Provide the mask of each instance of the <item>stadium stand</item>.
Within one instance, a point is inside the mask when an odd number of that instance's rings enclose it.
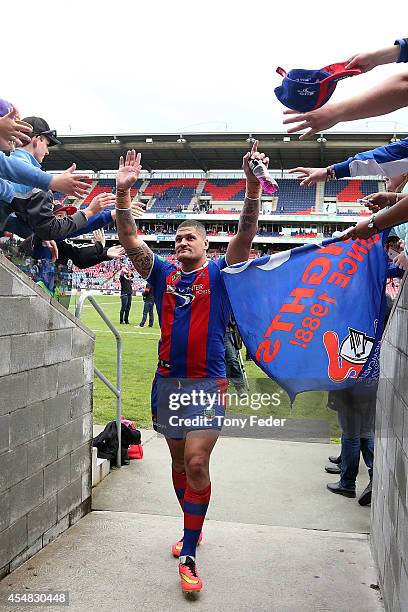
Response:
[[[158,195],[163,193],[169,189],[179,187],[191,188],[196,189],[199,183],[199,179],[189,178],[185,178],[181,179],[151,179],[148,184],[144,190],[144,195]]]
[[[279,190],[277,193],[278,198],[277,205],[277,213],[292,214],[309,214],[315,206],[316,194],[316,187],[315,185],[305,188],[299,188],[299,183],[297,180],[287,179],[278,179]]]
[[[173,178],[145,180],[146,185],[142,194],[145,200],[150,199],[148,210],[152,213],[179,212],[192,209],[200,179],[192,178]],[[206,203],[206,212],[218,214],[239,214],[241,207],[230,205],[235,202],[243,202],[245,195],[245,183],[243,179],[213,179],[205,181],[204,188],[199,197],[204,196],[203,200],[197,199],[198,204]],[[358,206],[357,200],[384,188],[383,181],[372,180],[353,179],[349,180],[331,181],[323,185],[323,198],[335,199],[338,206],[337,214],[342,215],[356,214]],[[309,214],[315,210],[316,200],[316,185],[299,189],[299,183],[298,179],[277,178],[279,188],[274,201],[274,214]],[[94,182],[89,179],[92,189],[80,206],[88,206],[93,198],[100,193],[114,191],[115,185],[114,179],[100,179]],[[144,182],[140,178],[130,192],[133,199]],[[64,200],[63,194],[55,194],[55,199]],[[357,214],[367,214],[366,210],[359,210]],[[348,209],[347,204],[353,205],[354,209]],[[323,200],[321,203],[323,211]]]
[[[95,184],[91,190],[82,203],[82,206],[88,206],[94,198],[101,193],[111,192],[115,190],[115,183],[114,179],[99,179]],[[131,190],[131,197],[133,198],[136,194],[140,187],[143,181],[140,178],[135,184]]]
[[[245,196],[245,180],[229,179],[214,179],[212,180],[207,180],[204,186],[203,195],[211,196],[213,200],[220,201],[242,201]]]
[[[149,208],[150,212],[165,212],[172,208],[173,212],[178,205],[182,210],[188,207],[199,183],[199,179],[192,179],[187,178],[183,179],[151,179],[143,192],[143,196],[154,196],[152,207]]]
[[[174,212],[176,208],[180,208],[180,211],[187,208],[190,203],[195,191],[193,188],[186,187],[180,186],[182,187],[172,187],[168,189],[163,193],[155,197],[149,211],[154,213],[159,212],[166,212],[170,209]]]
[[[339,202],[347,202],[351,203],[355,202],[359,199],[364,197],[379,190],[379,186],[378,181],[371,180],[352,179],[354,180],[348,180],[330,181],[325,184],[324,197],[336,197]]]

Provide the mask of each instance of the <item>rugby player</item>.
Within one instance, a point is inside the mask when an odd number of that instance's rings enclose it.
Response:
[[[173,485],[184,515],[184,537],[172,547],[173,556],[179,557],[179,572],[182,590],[186,592],[201,591],[202,585],[195,562],[196,550],[210,499],[211,487],[209,472],[209,460],[220,431],[219,420],[208,419],[210,425],[172,429],[164,415],[169,414],[160,406],[160,395],[168,400],[169,390],[191,393],[198,390],[222,389],[226,374],[224,338],[230,315],[230,304],[220,273],[224,267],[245,261],[249,258],[252,241],[256,233],[260,206],[261,186],[247,163],[252,159],[259,159],[268,167],[269,159],[257,150],[258,142],[254,142],[252,150],[243,157],[243,168],[246,178],[246,193],[237,233],[230,241],[224,258],[212,262],[207,259],[208,242],[204,226],[196,220],[185,220],[178,226],[175,239],[175,254],[179,264],[174,264],[155,255],[137,234],[137,229],[132,215],[130,190],[141,172],[141,154],[128,150],[125,160],[121,156],[116,181],[116,220],[119,239],[138,273],[153,286],[161,333],[159,345],[158,365],[152,387],[152,415],[154,429],[165,436],[171,455]],[[182,414],[190,418],[204,416],[209,407],[202,404],[198,406],[189,405],[182,408]],[[220,401],[213,410],[218,415],[224,411]]]

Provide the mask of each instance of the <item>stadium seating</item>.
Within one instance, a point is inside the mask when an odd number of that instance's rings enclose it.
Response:
[[[182,209],[186,209],[190,203],[195,192],[194,188],[185,187],[181,186],[182,187],[173,187],[166,189],[166,191],[155,197],[153,204],[148,211],[155,213],[160,212],[165,212],[170,208],[174,213],[176,206],[181,206]]]
[[[99,179],[97,183],[84,200],[82,204],[84,206],[89,205],[93,199],[95,197],[101,193],[109,193],[115,191],[116,187],[115,179]],[[135,196],[143,181],[140,178],[134,185],[131,190],[131,197]]]
[[[149,211],[153,213],[177,212],[191,208],[191,203],[201,179],[191,178],[180,178],[178,179],[149,179],[142,195],[152,199]],[[299,181],[295,179],[282,179],[277,179],[279,190],[276,194],[276,208],[273,214],[309,214],[315,210],[316,201],[316,185],[305,188],[299,188]],[[241,209],[239,205],[230,208],[226,203],[243,202],[245,195],[245,179],[212,179],[206,181],[201,195],[209,196],[212,205],[208,213],[223,214],[239,214]],[[374,180],[352,179],[327,182],[324,186],[324,197],[335,198],[339,206],[338,215],[357,214],[346,206],[384,187],[380,181]],[[115,179],[100,179],[93,183],[93,188],[80,206],[88,206],[93,198],[100,193],[115,191]],[[140,178],[131,189],[131,196],[133,200],[144,181]],[[65,195],[57,192],[54,199],[63,200]],[[358,211],[363,215],[367,211]]]
[[[278,199],[276,213],[289,214],[309,214],[315,206],[316,192],[316,186],[314,185],[310,187],[302,188],[299,187],[299,181],[290,179],[278,179],[279,190],[277,193]]]
[[[330,181],[325,184],[325,189],[324,193],[325,197],[336,197],[339,202],[356,202],[358,199],[363,198],[367,195],[378,191],[378,181],[370,180],[353,179],[349,180]]]
[[[189,188],[194,190],[198,187],[199,179],[184,178],[186,179],[154,179],[150,180],[148,184],[143,193],[150,196],[156,195],[157,196],[164,193],[169,189],[182,188]]]
[[[245,179],[238,180],[236,179],[214,179],[212,180],[207,180],[204,186],[203,195],[211,196],[213,200],[220,201],[243,201],[245,194]]]
[[[177,205],[184,209],[188,207],[199,183],[199,179],[193,179],[188,178],[184,179],[152,179],[144,190],[143,195],[150,196],[154,196],[153,204],[149,210],[155,213],[165,212],[170,209],[174,212]]]

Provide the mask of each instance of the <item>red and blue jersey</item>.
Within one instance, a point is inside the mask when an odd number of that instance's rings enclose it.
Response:
[[[182,271],[180,267],[155,255],[153,267],[147,280],[154,288],[155,299],[161,330],[161,338],[159,344],[159,360],[157,374],[164,376],[187,378],[214,378],[225,377],[225,358],[224,337],[231,310],[227,293],[221,275],[221,270],[227,266],[225,258],[207,262],[203,267],[188,273]]]

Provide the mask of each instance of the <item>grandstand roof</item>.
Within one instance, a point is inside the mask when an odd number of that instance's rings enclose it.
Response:
[[[119,156],[125,153],[127,149],[135,149],[142,152],[143,167],[149,171],[156,170],[240,170],[243,156],[248,149],[248,133],[183,133],[183,139],[187,142],[180,142],[180,134],[138,134],[59,136],[62,144],[52,148],[50,156],[45,160],[44,166],[46,170],[63,170],[75,161],[78,169],[95,171],[104,170],[114,170],[117,166]],[[261,141],[261,149],[270,156],[270,167],[274,169],[288,169],[301,165],[315,167],[325,166],[345,159],[359,152],[388,144],[393,134],[387,133],[346,133],[334,132],[325,134],[323,139],[316,135],[309,141],[299,141],[299,134],[288,136],[287,133],[266,132],[251,134]],[[120,143],[111,143],[116,139]],[[403,138],[408,134],[398,136]]]

